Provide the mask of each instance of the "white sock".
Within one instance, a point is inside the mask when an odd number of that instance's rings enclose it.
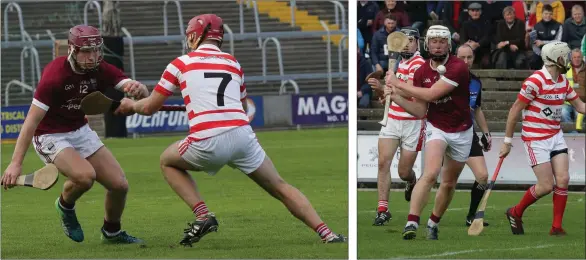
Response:
[[[112,237],[117,235],[122,231],[120,230],[116,231],[118,232],[111,233],[105,230],[102,231],[109,237]]]
[[[406,225],[406,227],[412,225],[413,225],[416,227],[414,228],[418,228],[418,223],[414,221],[408,221]]]
[[[435,222],[430,219],[429,218],[427,225],[429,227],[435,227],[439,224]]]

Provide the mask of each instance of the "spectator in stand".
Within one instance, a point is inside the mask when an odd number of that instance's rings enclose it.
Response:
[[[474,67],[489,68],[490,66],[490,61],[491,37],[490,32],[492,31],[492,27],[489,21],[481,17],[482,11],[482,5],[475,2],[468,5],[468,13],[470,17],[470,20],[464,22],[460,30],[460,43],[470,45],[474,51],[475,56]]]
[[[388,14],[391,14],[395,16],[397,20],[397,27],[399,28],[403,27],[410,26],[409,18],[407,14],[402,7],[397,6],[397,1],[393,0],[385,0],[385,8],[381,9],[378,13],[375,18],[374,25],[372,28],[373,33],[381,28],[384,24],[385,19]]]
[[[509,6],[511,5],[511,1],[496,1],[492,0],[494,1],[487,1],[481,2],[482,8],[482,15],[484,19],[488,20],[491,24],[495,24],[500,20],[502,19],[502,13],[505,7]]]
[[[586,68],[583,55],[580,49],[576,48],[571,52],[570,69],[566,72],[566,77],[569,83],[569,87],[574,89],[579,96],[582,97],[584,96],[583,89],[583,84],[586,84]],[[562,112],[562,122],[573,122],[574,115],[576,117],[576,130],[582,131],[582,124],[584,115],[576,112],[574,108],[567,100],[564,104]]]
[[[378,4],[374,2],[370,1],[366,1],[360,0],[357,5],[358,16],[357,17],[358,21],[357,25],[362,35],[365,40],[365,45],[370,47],[370,42],[372,38],[372,31],[371,27],[373,26],[374,20],[379,10]]]
[[[364,51],[365,45],[364,38],[363,38],[361,33],[359,29],[357,29],[357,38],[358,48],[361,55],[364,55]]]
[[[586,1],[568,1],[564,0],[563,2],[562,0],[563,7],[564,5],[565,15],[567,17],[571,17],[572,15],[571,11],[574,5],[579,5],[583,7],[583,9],[586,8]]]
[[[542,46],[552,41],[561,41],[562,38],[563,28],[562,24],[553,19],[553,8],[549,5],[544,5],[542,9],[541,17],[544,18],[534,26],[533,30],[530,34],[530,42],[532,43],[533,55],[530,61],[530,65],[531,69],[535,70],[539,69],[543,66],[543,62],[541,56],[541,50]]]
[[[357,75],[358,75],[357,81],[358,91],[357,95],[358,99],[358,108],[367,108],[370,106],[370,102],[372,98],[373,91],[369,84],[365,80],[368,75],[373,72],[372,66],[369,60],[364,57],[359,51],[357,54],[358,68],[357,66],[358,71]]]
[[[550,5],[552,8],[552,19],[556,21],[562,25],[565,21],[565,10],[562,1],[543,0],[536,4],[536,23],[540,22],[543,18],[542,13],[543,15],[543,9],[545,5]]]
[[[370,52],[370,58],[377,71],[381,71],[386,72],[388,68],[388,51],[385,47],[387,40],[387,36],[392,32],[397,31],[397,22],[395,16],[391,14],[387,14],[385,18],[384,25],[381,29],[374,33],[374,35],[372,38]]]
[[[445,4],[445,1],[427,1],[427,6],[426,4],[427,12],[428,16],[433,20],[439,20],[439,16],[442,12]]]
[[[525,46],[525,25],[523,21],[515,18],[515,11],[513,7],[508,6],[504,8],[503,13],[504,20],[498,21],[496,32],[496,50],[494,53],[494,57],[496,57],[495,68],[498,69],[508,69],[512,68],[519,69],[525,69],[526,57],[524,52]]]
[[[442,19],[445,26],[449,29],[452,34],[451,38],[454,43],[454,47],[459,45],[460,36],[459,33],[461,26],[465,20],[464,19],[468,20],[468,15],[466,11],[466,7],[465,2],[461,1],[452,1],[448,2],[445,2],[444,7],[442,14]]]
[[[411,27],[415,27],[417,29],[421,32],[423,32],[427,26],[428,16],[426,9],[426,2],[422,1],[404,1],[404,8],[407,13],[409,18],[412,23]]]
[[[529,11],[525,2],[526,1],[520,0],[514,0],[516,1],[512,1],[512,5],[510,5],[514,8],[515,12],[515,18],[520,20],[524,22],[524,24],[528,17],[527,16],[529,12]]]
[[[572,7],[571,15],[572,13],[571,18],[569,18],[564,22],[563,28],[562,41],[567,43],[571,49],[580,48],[582,39],[586,33],[586,22],[584,18],[584,8],[580,5],[576,5]]]

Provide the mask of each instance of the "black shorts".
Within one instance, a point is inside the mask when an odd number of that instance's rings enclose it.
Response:
[[[473,139],[470,152],[469,157],[477,157],[484,156],[482,147],[480,144],[480,140],[475,131],[473,134]]]

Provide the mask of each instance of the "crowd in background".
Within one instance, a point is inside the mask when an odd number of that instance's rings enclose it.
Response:
[[[586,82],[586,70],[584,55],[586,51],[586,20],[584,16],[586,1],[400,1],[386,0],[384,1],[358,1],[357,29],[358,47],[358,85],[359,107],[368,108],[373,94],[370,88],[364,81],[365,76],[375,70],[386,71],[388,59],[384,49],[387,36],[391,33],[407,26],[417,28],[421,33],[420,48],[422,56],[427,57],[423,47],[423,39],[427,28],[432,25],[440,24],[448,27],[452,35],[452,51],[462,44],[469,44],[475,52],[474,69],[503,69],[540,70],[543,64],[540,54],[542,46],[552,41],[562,41],[567,43],[572,50],[571,68],[566,75],[572,87],[584,86]],[[577,130],[582,130],[582,115],[578,115],[568,103],[563,116],[563,122],[572,122],[577,120]]]

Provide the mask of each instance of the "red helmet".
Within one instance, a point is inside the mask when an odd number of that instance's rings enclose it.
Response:
[[[86,25],[78,25],[71,28],[69,31],[68,43],[69,47],[69,60],[73,67],[82,72],[87,72],[96,70],[103,59],[103,39],[98,29],[94,27]],[[80,51],[89,53],[96,52],[97,56],[90,54],[87,56],[85,61],[77,61],[77,55]]]
[[[186,31],[186,37],[190,37],[193,33],[193,38],[196,39],[194,48],[197,48],[201,42],[208,39],[211,40],[215,40],[219,42],[219,46],[221,46],[223,39],[224,34],[223,23],[222,19],[218,16],[214,14],[202,14],[191,19],[188,24]]]

